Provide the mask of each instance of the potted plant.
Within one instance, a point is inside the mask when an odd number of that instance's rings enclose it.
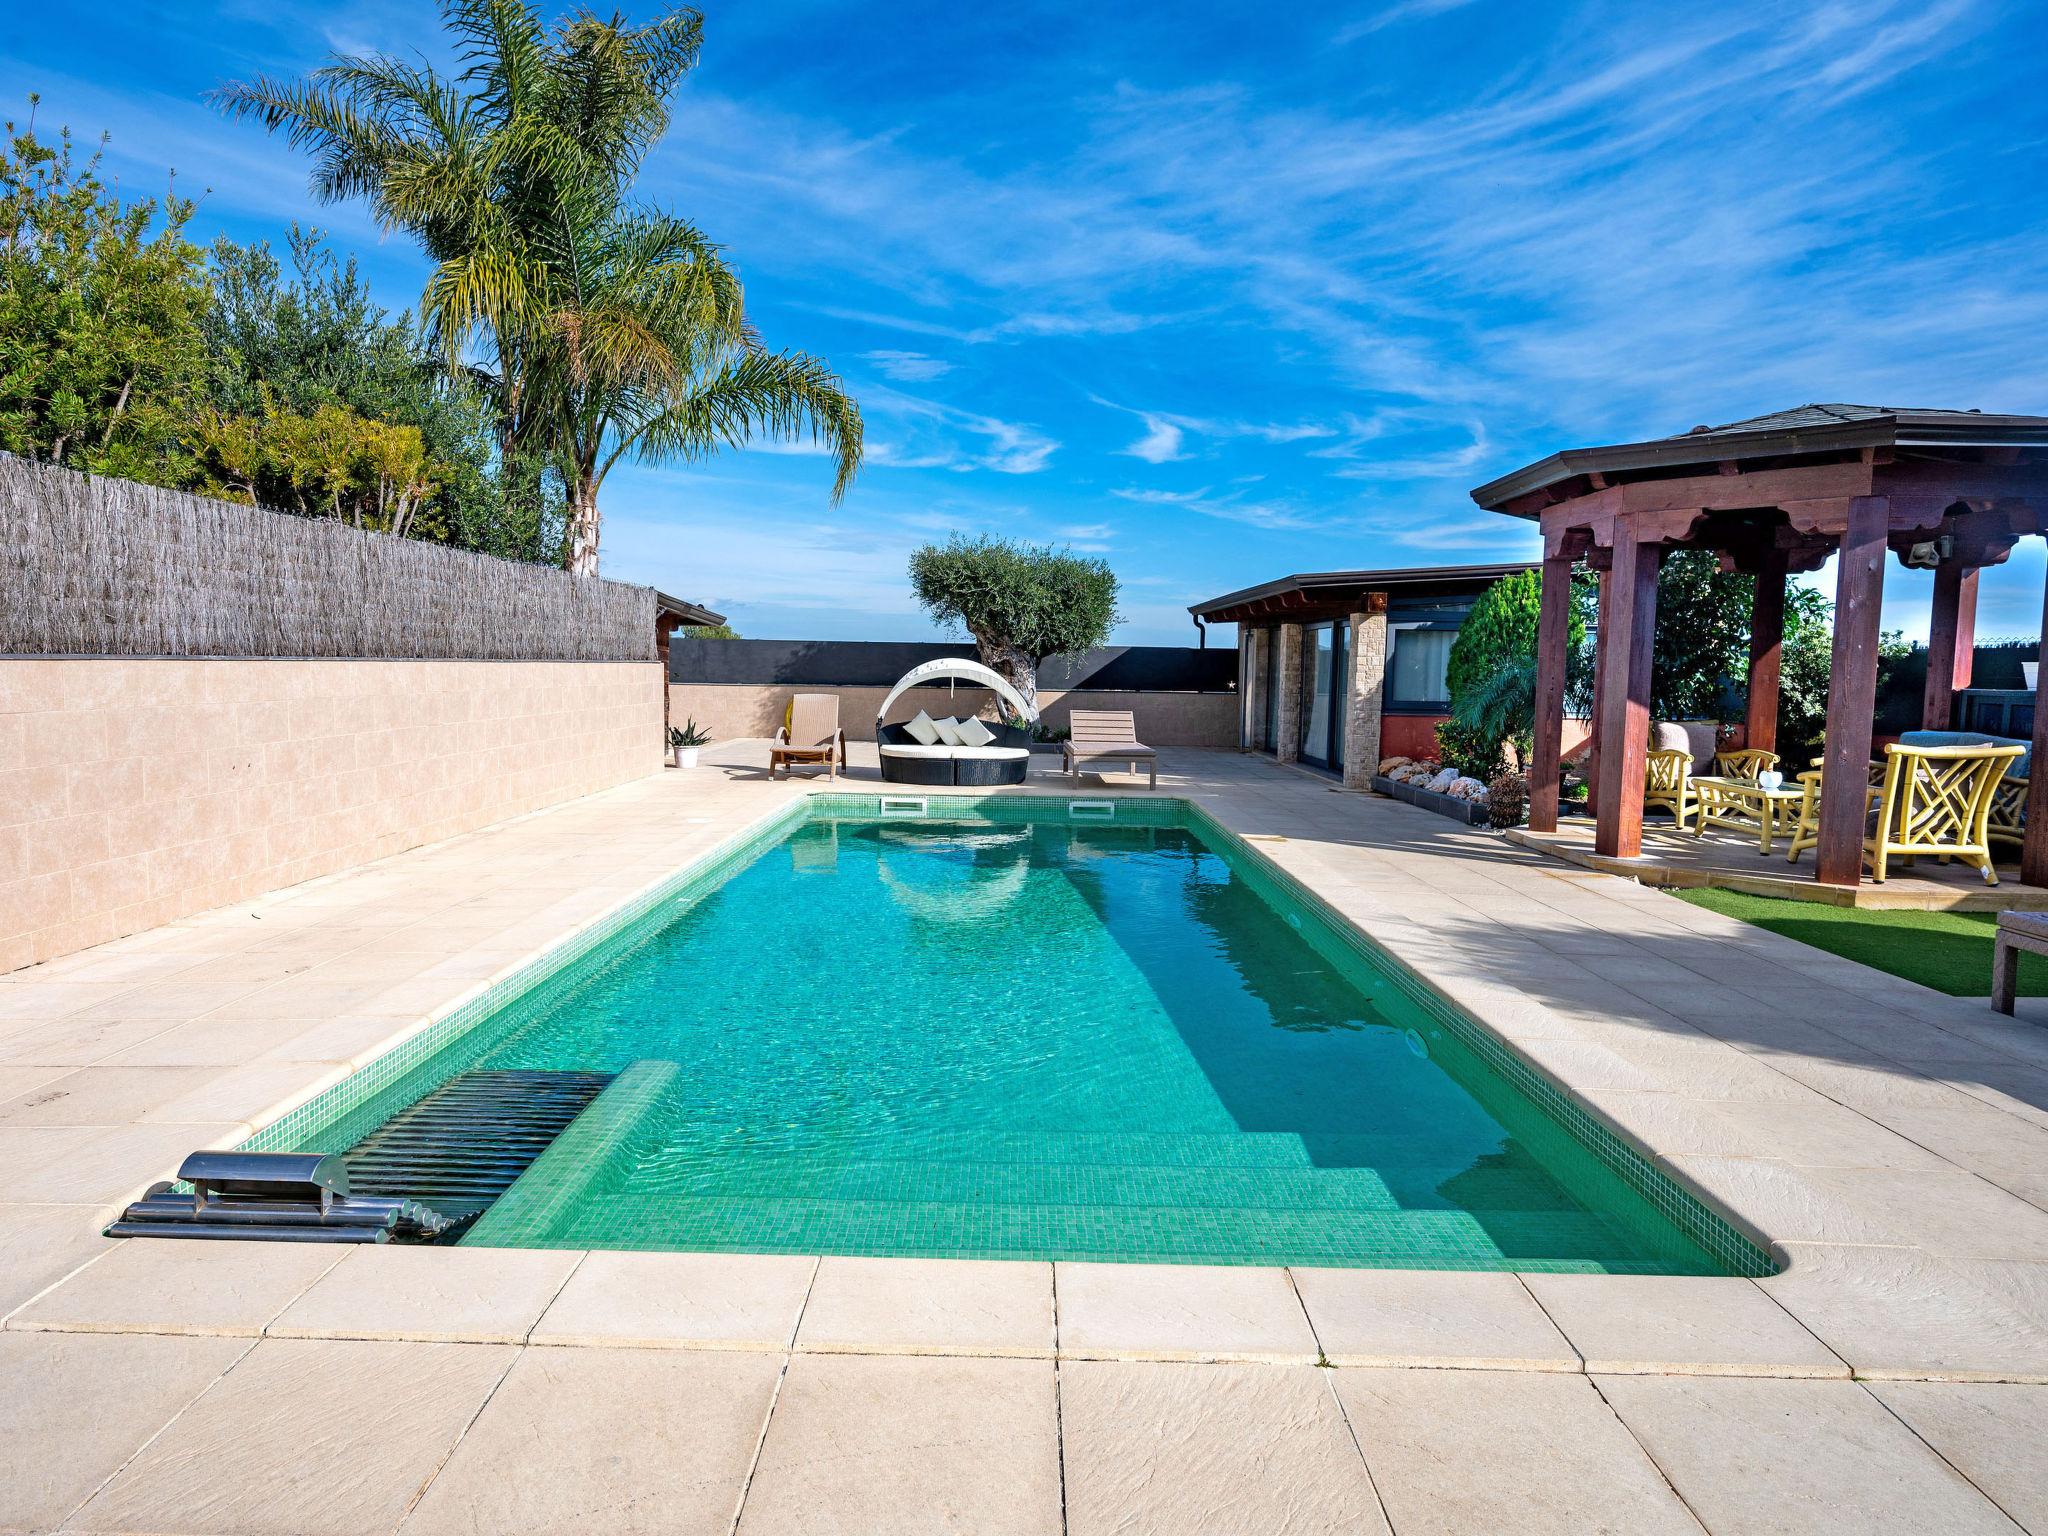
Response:
[[[696,726],[693,717],[681,727],[670,726],[666,732],[674,766],[681,768],[691,768],[697,766],[699,758],[699,749],[711,740],[709,733]]]

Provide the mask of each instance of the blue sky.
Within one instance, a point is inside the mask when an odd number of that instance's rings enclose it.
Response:
[[[1816,400],[2048,412],[2048,55],[2039,0],[1854,0],[1697,6],[1400,0],[1342,6],[711,0],[704,57],[642,186],[728,247],[768,341],[825,355],[853,384],[868,419],[870,465],[842,507],[828,504],[828,462],[804,451],[745,452],[698,469],[620,469],[605,486],[605,570],[710,602],[752,636],[910,638],[929,633],[902,576],[910,548],[955,529],[1061,542],[1108,557],[1124,581],[1125,642],[1187,643],[1187,603],[1288,571],[1515,558],[1535,550],[1523,526],[1473,509],[1468,488],[1559,447],[1645,437]],[[108,163],[135,192],[207,189],[200,233],[277,239],[293,218],[325,227],[395,309],[415,301],[423,266],[354,208],[313,204],[302,159],[200,100],[220,80],[312,68],[331,50],[437,50],[431,6],[398,2],[0,3],[0,100],[42,92],[41,124],[113,134]],[[1980,634],[2038,633],[2044,560],[2033,540],[1985,579]],[[1926,577],[1889,571],[1886,625],[1925,635]]]

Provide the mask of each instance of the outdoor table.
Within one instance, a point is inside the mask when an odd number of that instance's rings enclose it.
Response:
[[[1755,825],[1761,856],[1770,854],[1774,837],[1795,827],[1804,792],[1803,786],[1787,784],[1768,790],[1749,780],[1708,776],[1693,780],[1697,803],[1695,835],[1701,835],[1709,824],[1746,830]]]

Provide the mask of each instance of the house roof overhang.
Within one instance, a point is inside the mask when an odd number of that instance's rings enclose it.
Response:
[[[686,626],[717,626],[726,622],[726,617],[709,609],[662,592],[656,589],[657,627],[675,628]]]
[[[1416,596],[1458,596],[1476,593],[1505,577],[1533,569],[1531,561],[1488,564],[1384,570],[1350,570],[1292,574],[1189,606],[1190,613],[1205,623],[1239,623],[1271,618],[1317,617],[1356,610],[1372,594]]]

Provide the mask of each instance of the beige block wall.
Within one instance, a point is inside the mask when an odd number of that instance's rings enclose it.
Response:
[[[662,761],[662,671],[656,663],[0,658],[0,972],[457,834],[658,771]]]
[[[890,690],[882,687],[797,688],[787,685],[689,685],[670,687],[670,715],[676,725],[692,718],[716,740],[769,737],[781,725],[790,696],[797,691],[830,693],[841,697],[841,722],[849,738],[872,740],[876,714]],[[1131,710],[1145,743],[1158,747],[1234,748],[1238,741],[1238,710],[1236,694],[1140,693],[1100,690],[1042,691],[1038,700],[1043,720],[1051,727],[1066,726],[1071,708]],[[936,716],[978,714],[993,700],[989,689],[962,687],[951,693],[942,687],[911,689],[891,710],[892,719],[907,720],[923,709]]]

